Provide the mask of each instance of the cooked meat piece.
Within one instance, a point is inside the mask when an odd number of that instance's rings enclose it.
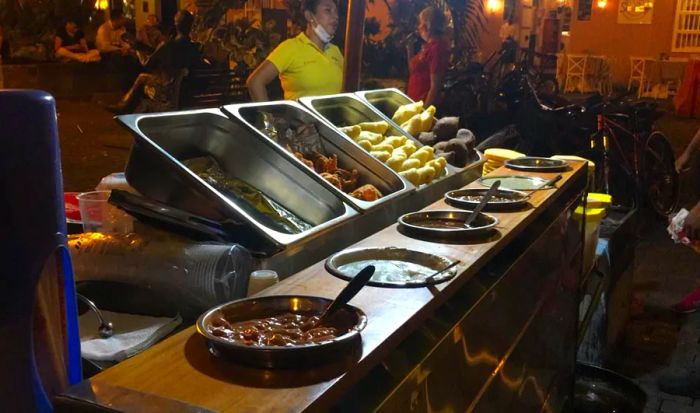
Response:
[[[320,175],[334,186],[341,190],[341,191],[344,190],[342,181],[340,177],[338,175],[325,172],[322,172]]]
[[[382,193],[372,184],[366,184],[349,193],[349,195],[358,199],[369,201],[374,201],[382,197]]]
[[[308,167],[313,170],[314,168],[314,166],[313,162],[305,158],[304,155],[299,152],[294,152],[294,156],[301,161]]]
[[[346,193],[353,191],[358,187],[359,179],[359,173],[356,169],[352,169],[348,177],[346,173],[345,176],[341,175],[342,179],[343,189]],[[341,171],[344,173],[348,172],[339,168],[336,172],[337,173]]]
[[[315,171],[318,173],[329,172],[327,173],[332,173],[338,168],[337,163],[337,155],[333,154],[327,157],[315,151],[311,156],[311,160],[313,161]]]

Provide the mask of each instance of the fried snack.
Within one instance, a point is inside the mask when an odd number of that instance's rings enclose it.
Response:
[[[413,159],[409,158],[403,162],[400,168],[400,171],[405,171],[409,169],[422,167],[421,166],[422,162],[418,159]]]
[[[358,139],[359,140],[365,139],[369,141],[374,145],[378,144],[384,139],[383,135],[373,132],[364,130],[360,132]]]
[[[383,196],[381,192],[372,184],[365,184],[350,193],[349,195],[358,199],[371,202],[377,200]]]
[[[389,127],[388,123],[384,121],[377,121],[375,122],[363,122],[358,125],[362,131],[367,131],[376,133],[382,135],[386,132]]]
[[[377,159],[382,162],[386,162],[391,156],[391,152],[385,151],[370,151],[370,154]]]
[[[416,168],[412,168],[404,171],[400,171],[399,174],[401,175],[408,180],[408,181],[417,186],[419,185],[419,176]]]
[[[352,125],[354,126],[343,127],[339,128],[339,130],[347,135],[352,139],[357,141],[359,137],[362,130],[360,126],[358,125]]]
[[[314,166],[315,171],[319,173],[327,172],[332,173],[338,169],[337,160],[337,155],[331,154],[329,158],[317,152],[316,152],[311,155]]]
[[[409,156],[417,150],[417,148],[413,142],[408,140],[405,144],[397,148],[392,151],[392,156],[399,154],[403,154],[407,157]]]
[[[369,140],[365,139],[361,139],[355,142],[360,146],[367,151],[371,151],[373,146],[371,142]]]
[[[432,130],[435,136],[437,141],[446,141],[457,136],[459,128],[459,117],[443,117],[436,122]]]
[[[393,152],[394,148],[392,145],[383,143],[379,143],[381,144],[374,145],[373,144],[372,151],[385,151],[391,153]]]
[[[407,157],[404,153],[400,153],[398,154],[393,154],[386,162],[387,166],[389,166],[392,170],[397,171],[399,171],[401,166],[403,163],[407,158]]]
[[[436,176],[436,172],[434,168],[428,165],[425,165],[417,169],[416,172],[418,175],[418,180],[419,184],[423,184],[431,182]]]
[[[406,143],[407,139],[405,136],[390,136],[386,138],[380,143],[384,144],[388,144],[392,145],[393,148],[396,148]]]
[[[413,116],[423,111],[423,101],[413,103],[409,104],[400,106],[396,111],[392,118],[394,122],[400,125],[408,120]]]
[[[299,152],[294,152],[294,156],[305,164],[305,165],[311,169],[314,169],[314,165],[313,162],[307,159]]]

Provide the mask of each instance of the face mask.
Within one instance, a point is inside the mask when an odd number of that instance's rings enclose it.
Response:
[[[315,33],[324,44],[328,43],[332,40],[333,36],[334,35],[329,34],[320,24],[316,23],[316,24],[313,28],[313,29]]]

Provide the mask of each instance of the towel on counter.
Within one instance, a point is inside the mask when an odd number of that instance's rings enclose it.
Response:
[[[99,322],[95,313],[90,310],[79,317],[79,324],[81,339],[81,354],[84,359],[99,361],[120,361],[139,353],[167,335],[183,322],[179,314],[173,318],[166,318],[102,311],[103,316],[107,322],[112,322],[114,335],[109,338],[100,338],[98,331]]]

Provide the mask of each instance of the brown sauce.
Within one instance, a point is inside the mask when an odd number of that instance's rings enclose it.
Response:
[[[212,335],[223,338],[238,344],[261,347],[270,346],[303,346],[330,340],[338,336],[342,333],[336,328],[323,325],[318,326],[319,317],[315,315],[308,315],[287,313],[282,315],[259,319],[230,323],[220,315],[213,317],[212,322],[208,329]]]

